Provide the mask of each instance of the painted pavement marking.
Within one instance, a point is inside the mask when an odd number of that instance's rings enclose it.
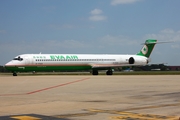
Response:
[[[34,117],[30,116],[13,116],[15,117],[10,117],[18,120],[41,120],[41,118]]]
[[[52,89],[59,87],[64,86],[75,83],[83,81],[90,79],[91,78],[84,78],[82,79],[73,81],[61,84],[54,86],[49,87],[37,90],[32,91],[30,92],[24,93],[20,93],[14,94],[16,93],[12,94],[0,94],[0,96],[11,96],[24,95],[28,95],[37,93]]]
[[[91,112],[100,113],[106,113],[119,115],[121,116],[111,116],[110,119],[113,120],[180,120],[180,118],[176,116],[165,116],[161,115],[147,114],[143,114],[130,112],[126,112],[113,110],[108,110],[92,109],[88,109],[87,111]]]
[[[52,116],[48,116],[35,114],[22,114],[24,115],[19,115],[5,116],[0,116],[0,120],[68,120],[70,119],[64,118],[57,118]]]
[[[130,120],[128,119],[137,120],[178,120],[178,117],[172,116],[165,116],[161,115],[147,114],[132,113],[130,112],[119,112],[118,114],[122,116],[114,116],[110,118],[113,120]]]
[[[24,115],[4,116],[0,117],[0,119],[9,120],[69,120],[69,118],[76,117],[74,118],[81,119],[81,117],[85,117],[93,115],[96,115],[101,113],[110,114],[108,119],[113,120],[180,120],[180,118],[176,116],[168,116],[160,115],[148,114],[144,114],[131,112],[119,111],[113,110],[109,110],[91,109],[87,109],[86,112],[78,113],[69,114],[65,114],[53,116],[48,116],[32,114]]]

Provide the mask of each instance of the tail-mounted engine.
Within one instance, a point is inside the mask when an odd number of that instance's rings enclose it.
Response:
[[[130,57],[129,60],[129,64],[134,64],[135,62],[134,58],[132,57]]]
[[[136,57],[130,57],[128,62],[130,63],[128,64],[144,64],[144,65],[148,63],[149,61],[147,58],[138,56],[134,56]]]

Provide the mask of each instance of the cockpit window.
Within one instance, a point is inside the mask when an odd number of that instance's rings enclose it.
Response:
[[[15,60],[22,61],[23,59],[23,57],[22,59],[19,55],[18,58],[14,58],[13,60]]]

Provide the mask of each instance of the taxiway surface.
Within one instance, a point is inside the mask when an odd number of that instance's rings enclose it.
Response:
[[[123,75],[121,76],[117,75],[111,76],[92,76],[84,75],[68,76],[62,75],[64,76],[19,76],[15,77],[11,76],[0,76],[0,118],[9,119],[18,119],[23,120],[28,119],[50,119],[73,120],[124,120],[140,118],[138,120],[151,119],[157,120],[161,119],[174,120],[178,120],[180,115],[180,75],[143,75],[131,75],[127,76]]]

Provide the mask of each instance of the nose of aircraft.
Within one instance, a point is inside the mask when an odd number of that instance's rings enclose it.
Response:
[[[11,61],[7,63],[6,62],[5,67],[13,65],[12,61]]]

